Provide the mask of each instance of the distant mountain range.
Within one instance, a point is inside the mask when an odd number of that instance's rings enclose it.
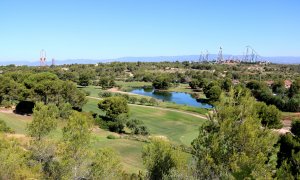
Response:
[[[57,65],[70,64],[95,64],[101,62],[112,62],[116,61],[123,62],[135,62],[139,61],[144,62],[151,62],[172,61],[199,61],[200,56],[198,55],[185,55],[181,56],[166,56],[144,57],[124,57],[112,59],[75,59],[59,60],[55,60],[55,64]],[[272,62],[272,63],[287,64],[300,64],[300,57],[284,56],[279,56],[277,57],[260,57],[260,59]],[[11,64],[20,65],[37,66],[40,64],[38,60],[34,62],[30,61],[24,61],[26,60],[22,61],[6,61],[0,62],[0,65],[7,65]],[[224,59],[227,59],[232,57],[241,59],[243,57],[240,55],[235,56],[231,55],[223,55]],[[216,54],[212,54],[208,56],[210,61],[218,58]],[[51,65],[51,62],[47,62],[47,65]]]

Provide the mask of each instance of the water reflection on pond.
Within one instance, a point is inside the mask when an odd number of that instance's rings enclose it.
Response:
[[[209,104],[201,102],[195,98],[190,94],[182,92],[174,92],[160,91],[156,91],[151,88],[146,88],[148,89],[139,88],[141,89],[135,89],[130,92],[132,93],[147,96],[148,96],[165,101],[173,102],[177,104],[187,105],[196,107],[207,108],[211,108],[213,107]]]

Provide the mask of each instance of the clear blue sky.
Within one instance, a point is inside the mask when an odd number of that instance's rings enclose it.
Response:
[[[264,56],[300,56],[300,0],[205,0],[81,0],[50,0],[46,1],[20,0],[0,0],[0,61],[9,60],[38,60],[40,49],[45,49],[49,58],[62,59],[85,58],[96,59],[112,58],[128,56],[192,55],[199,54],[206,49],[211,53],[217,53],[221,45],[225,54],[242,54],[246,45],[250,45]]]

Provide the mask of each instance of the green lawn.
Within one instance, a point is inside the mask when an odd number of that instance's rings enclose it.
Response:
[[[195,117],[191,115],[183,114],[179,112],[149,108],[140,106],[130,106],[130,117],[142,120],[149,129],[152,136],[165,136],[170,140],[176,143],[181,144],[190,145],[191,141],[197,137],[199,128],[205,120]],[[94,137],[94,143],[96,148],[101,147],[109,147],[113,149],[119,153],[122,159],[122,163],[128,172],[134,172],[136,173],[140,170],[144,170],[141,157],[141,153],[142,147],[144,143],[132,140],[122,139],[117,139],[111,140],[106,138],[108,134],[112,133],[101,129],[102,133],[96,133]],[[97,107],[98,100],[93,99],[89,99],[88,103],[83,107],[83,111],[91,111],[103,114]]]
[[[124,168],[127,172],[136,173],[140,170],[144,170],[144,169],[141,157],[141,153],[142,147],[144,143],[136,141],[125,139],[116,139],[112,140],[107,138],[108,134],[115,134],[101,129],[92,134],[92,147],[96,148],[101,148],[106,147],[111,148],[117,152],[120,156]],[[4,121],[13,131],[18,134],[26,134],[26,126],[33,118],[29,116],[24,116],[13,114],[4,113],[0,112],[0,119]],[[52,132],[48,137],[59,140],[62,136],[61,127],[63,126],[62,123],[59,123],[59,128]]]
[[[150,108],[139,106],[130,106],[130,117],[133,118],[138,119],[144,122],[149,129],[151,134],[154,135],[164,136],[173,141],[177,143],[181,143],[189,145],[193,139],[197,136],[198,130],[199,128],[205,120],[199,118],[194,116],[177,112],[165,110]],[[89,99],[88,103],[83,107],[83,110],[88,112],[91,111],[103,114],[97,107],[98,100],[93,99]]]
[[[16,115],[14,114],[4,113],[0,113],[0,119],[4,121],[15,133],[20,134],[26,134],[26,127],[27,123],[31,121],[31,117],[27,116]]]
[[[98,97],[98,93],[103,90],[100,88],[102,87],[96,86],[88,86],[84,87],[78,86],[78,88],[82,89],[88,92],[90,92],[90,96],[97,97]]]
[[[178,112],[148,108],[136,106],[130,106],[130,117],[137,119],[142,120],[149,129],[151,134],[154,135],[164,136],[173,141],[177,143],[182,143],[186,145],[190,145],[191,141],[197,137],[199,127],[201,126],[204,120],[196,117]]]
[[[168,89],[168,91],[177,92],[183,92],[190,93],[195,92],[190,88],[189,84],[186,84],[180,83],[176,86],[172,87]]]
[[[141,156],[142,146],[143,148],[144,143],[142,142],[125,139],[107,139],[105,134],[109,134],[109,132],[105,132],[104,134],[98,134],[96,133],[93,137],[93,143],[95,148],[104,148],[102,147],[110,148],[117,152],[120,155],[122,163],[124,168],[127,172],[136,173],[141,170],[143,171],[145,170]]]
[[[177,109],[183,111],[188,111],[201,114],[204,115],[208,113],[208,110],[203,108],[194,107],[192,106],[182,105],[170,102],[168,102],[164,101],[166,102],[162,102],[157,106],[165,108]]]

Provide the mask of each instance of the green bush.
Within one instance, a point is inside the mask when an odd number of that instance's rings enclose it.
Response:
[[[148,99],[144,97],[140,99],[140,104],[147,104],[148,103]]]
[[[132,134],[139,135],[148,135],[150,134],[148,128],[144,125],[142,124],[145,124],[141,121],[136,119],[132,119],[128,121],[127,121],[126,125],[132,132]]]
[[[267,105],[263,102],[257,102],[255,106],[258,116],[261,120],[262,125],[266,127],[279,129],[280,128],[283,126],[281,122],[281,112],[276,106],[272,105]]]
[[[101,129],[105,129],[108,130],[109,128],[107,122],[102,119],[103,118],[98,117],[96,118],[95,119],[95,124],[97,124]]]
[[[1,103],[2,106],[6,108],[11,108],[13,104],[12,103],[12,102],[7,100],[3,100]]]
[[[130,97],[128,94],[120,94],[120,96],[124,98],[128,101]]]
[[[129,103],[134,104],[138,101],[138,98],[134,97],[135,96],[130,96],[128,100]]]
[[[300,137],[300,120],[296,120],[292,122],[291,132],[295,135],[295,136]]]
[[[149,100],[149,104],[152,106],[158,105],[158,101],[154,98],[152,98]]]
[[[98,93],[98,96],[104,98],[111,97],[113,94],[110,92],[106,91],[102,91]]]
[[[89,91],[83,90],[83,92],[84,92],[86,96],[90,96],[91,94],[91,92]]]
[[[117,139],[119,138],[113,135],[109,135],[108,134],[107,139]]]
[[[9,128],[3,120],[0,120],[0,132],[12,133],[13,131],[10,127]]]
[[[108,121],[107,124],[109,131],[120,133],[122,133],[125,126],[122,122],[120,122]]]

